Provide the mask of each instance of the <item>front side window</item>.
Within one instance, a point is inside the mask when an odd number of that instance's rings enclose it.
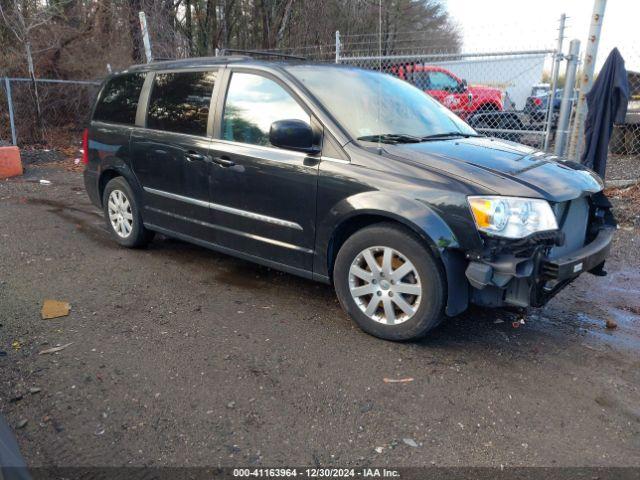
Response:
[[[149,102],[147,121],[147,127],[172,132],[202,136],[206,135],[208,118],[211,98],[216,77],[216,72],[204,71],[202,72],[187,72],[165,73],[156,74],[154,80]]]
[[[131,125],[134,125],[139,98],[145,78],[146,73],[134,73],[117,76],[108,81],[103,90],[96,106],[93,119],[99,121]]]
[[[292,97],[288,92],[274,81],[259,75],[244,73],[233,73],[231,79],[227,94],[222,123],[222,139],[227,140],[265,146],[271,146],[269,139],[269,133],[271,124],[276,121],[293,119],[302,120],[310,125],[310,117]]]
[[[458,87],[458,82],[453,78],[449,75],[443,72],[437,71],[433,71],[429,73],[429,89],[434,90],[455,91]]]
[[[411,83],[422,90],[433,90],[431,85],[429,76],[429,72],[421,71],[416,71],[409,79]]]

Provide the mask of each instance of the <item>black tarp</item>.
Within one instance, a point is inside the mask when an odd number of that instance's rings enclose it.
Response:
[[[614,48],[610,53],[586,97],[588,112],[585,122],[585,147],[581,159],[581,163],[594,170],[604,179],[605,174],[608,146],[614,123],[624,123],[629,96],[629,88],[625,63],[618,49]]]

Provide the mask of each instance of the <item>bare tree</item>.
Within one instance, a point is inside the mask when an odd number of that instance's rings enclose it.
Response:
[[[7,12],[0,2],[0,14],[5,25],[14,35],[18,41],[23,45],[26,58],[29,76],[31,80],[34,93],[34,98],[36,114],[36,120],[39,137],[42,138],[43,132],[43,122],[37,83],[35,79],[35,70],[32,49],[32,32],[39,27],[50,21],[58,13],[57,4],[49,4],[39,9],[28,9],[28,2],[20,2],[17,0],[11,0],[11,11]]]
[[[444,0],[0,0],[0,73],[9,76],[29,76],[30,82],[12,91],[13,104],[21,111],[16,124],[22,141],[56,141],[69,136],[68,125],[80,125],[79,119],[86,115],[95,87],[36,83],[36,76],[50,78],[97,80],[104,76],[109,64],[115,71],[145,60],[138,11],[145,11],[155,59],[211,55],[218,49],[226,48],[279,50],[318,59],[333,59],[334,31],[340,30],[344,42],[343,49],[347,54],[369,53],[376,54],[381,45],[384,53],[392,54],[413,52],[428,53],[435,50],[456,53],[460,47],[460,36],[450,20]],[[7,115],[6,106],[0,102],[0,117]],[[6,127],[0,121],[0,130]]]

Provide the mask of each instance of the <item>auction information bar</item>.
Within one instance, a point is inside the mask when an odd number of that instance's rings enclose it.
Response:
[[[370,478],[400,478],[399,470],[395,469],[379,468],[330,468],[325,468],[259,468],[233,469],[233,476],[239,478],[270,477],[291,477],[312,478],[353,478],[357,477]]]
[[[554,480],[594,479],[603,480],[640,480],[640,467],[509,467],[505,466],[491,467],[378,467],[374,466],[366,467],[252,467],[95,467],[44,467],[26,468],[0,466],[0,478],[15,479],[52,480],[73,480],[77,479],[98,480],[138,480],[225,480],[267,478],[331,479],[356,478],[418,480],[531,480],[535,479]]]

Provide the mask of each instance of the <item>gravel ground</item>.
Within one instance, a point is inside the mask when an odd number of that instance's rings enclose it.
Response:
[[[606,172],[606,180],[640,180],[640,158],[638,155],[630,156],[621,156],[613,155],[608,158]]]
[[[124,250],[109,239],[98,210],[91,206],[83,190],[81,174],[34,163],[23,178],[0,182],[0,351],[0,411],[14,431],[29,466],[335,465],[568,466],[640,466],[640,266],[638,229],[631,225],[619,230],[605,279],[584,275],[544,308],[529,311],[522,326],[513,312],[475,309],[445,322],[423,341],[403,344],[380,341],[359,331],[340,309],[331,288],[161,236],[146,250]],[[42,321],[39,311],[46,297],[71,303],[70,316]],[[57,345],[69,345],[56,354],[38,354]],[[414,379],[404,383],[387,383],[384,379]],[[617,329],[605,329],[606,320],[617,324]],[[49,185],[36,183],[41,177],[53,182]]]

